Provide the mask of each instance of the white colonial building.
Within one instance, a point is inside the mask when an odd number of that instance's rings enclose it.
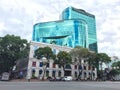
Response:
[[[65,69],[65,73],[62,68],[62,67],[57,66],[59,65],[54,64],[54,62],[51,58],[51,61],[50,59],[48,63],[47,61],[47,66],[45,72],[45,77],[47,80],[47,77],[64,77],[64,75],[67,76],[72,76],[75,80],[79,74],[80,71],[81,75],[81,79],[86,79],[90,78],[94,80],[97,78],[97,70],[93,67],[89,66],[88,63],[83,60],[81,62],[81,66],[76,63],[74,63],[70,65],[66,65]],[[33,42],[33,40],[30,44],[30,49],[29,60],[28,64],[27,77],[29,79],[33,77],[33,76],[39,78],[37,79],[42,79],[43,75],[44,69],[45,68],[43,64],[44,63],[43,61],[47,58],[43,58],[39,60],[33,57],[34,56],[34,52],[37,48],[42,47],[47,47],[47,46],[51,48],[54,51],[52,52],[58,53],[60,51],[67,51],[67,52],[71,51],[72,48],[68,47],[55,45],[53,44],[49,44],[37,42]]]

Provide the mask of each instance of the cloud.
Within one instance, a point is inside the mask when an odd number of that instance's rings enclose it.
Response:
[[[119,7],[120,0],[47,0],[49,1],[41,0],[10,0],[12,1],[6,0],[0,0],[0,35],[3,36],[7,34],[13,34],[21,36],[23,38],[30,40],[32,39],[32,34],[33,26],[35,23],[51,21],[59,20],[59,15],[61,14],[62,10],[69,6],[74,6],[72,7],[83,9],[88,12],[95,15],[96,17],[96,24],[97,32],[98,44],[99,52],[104,52],[112,56],[113,55],[115,55],[120,56],[120,34],[119,36],[120,28],[120,24],[119,26],[120,20],[120,5]]]

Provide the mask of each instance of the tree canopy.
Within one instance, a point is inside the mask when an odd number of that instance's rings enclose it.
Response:
[[[70,55],[71,55],[73,60],[77,60],[81,65],[81,60],[87,58],[88,56],[88,51],[89,53],[88,49],[77,46],[76,48],[75,46],[75,48],[71,50]]]
[[[45,48],[39,47],[36,51],[35,49],[35,53],[34,57],[38,58],[36,59],[41,59],[42,57],[46,57],[47,59],[54,58],[54,54],[51,48],[49,47],[43,47]]]
[[[22,39],[18,36],[11,35],[7,35],[3,37],[0,39],[0,65],[1,63],[0,67],[1,65],[0,70],[1,72],[8,71],[11,69],[12,69],[12,68],[15,64],[16,60],[23,58],[27,58],[29,53],[29,43],[26,41],[28,40]]]
[[[120,70],[120,61],[116,61],[118,62],[114,62],[112,65],[112,67],[118,67]]]
[[[72,59],[69,53],[65,51],[61,51],[57,54],[57,58],[55,62],[57,65],[58,63],[58,65],[63,67],[63,71],[65,71],[65,67],[66,65],[70,65],[72,63]]]

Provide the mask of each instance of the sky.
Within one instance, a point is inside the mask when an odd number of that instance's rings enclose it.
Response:
[[[120,30],[120,0],[0,0],[0,37],[2,37],[6,35],[7,34],[13,34],[20,37],[28,40],[28,41],[32,40],[32,36],[33,26],[35,23],[51,21],[55,21],[60,19],[60,17],[59,17],[61,13],[66,7],[71,6],[72,6],[79,9],[83,9],[88,12],[94,15],[95,15],[96,21],[96,25],[98,44],[98,52],[101,53],[101,52],[106,53],[110,56],[118,56],[120,59],[120,34],[119,36]]]

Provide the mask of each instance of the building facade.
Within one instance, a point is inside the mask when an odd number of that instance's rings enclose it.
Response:
[[[76,63],[74,63],[70,65],[66,65],[65,68],[65,72],[64,72],[62,67],[60,67],[56,64],[54,64],[54,62],[51,58],[48,63],[47,61],[47,63],[45,73],[42,72],[44,71],[43,59],[39,59],[39,60],[33,57],[34,55],[34,51],[35,47],[39,48],[40,47],[45,47],[49,46],[52,50],[62,51],[66,51],[67,52],[71,51],[72,48],[68,47],[62,46],[51,44],[36,42],[32,41],[30,45],[30,51],[29,60],[28,67],[27,78],[30,78],[37,77],[38,79],[42,79],[43,75],[44,74],[45,74],[45,77],[43,78],[47,79],[49,77],[64,77],[64,75],[67,76],[72,76],[73,78],[74,79],[78,77],[79,73],[81,73],[80,78],[83,80],[90,79],[95,80],[97,77],[97,72],[95,68],[88,65],[88,63],[83,60],[81,61],[81,65],[80,65]]]
[[[86,38],[84,42],[86,42],[86,47],[82,46],[85,48],[87,48],[91,50],[92,51],[98,52],[97,51],[97,44],[96,29],[95,16],[81,9],[77,9],[72,7],[69,7],[65,9],[62,13],[62,19],[65,20],[71,19],[75,19],[79,20],[84,21],[84,23],[86,27],[85,32],[87,33],[84,33]],[[79,30],[85,30],[82,28],[75,27],[75,30],[79,32],[81,31]],[[79,33],[78,34],[79,36]]]
[[[57,45],[64,46],[66,46],[74,48],[76,46],[82,46],[80,47],[91,49],[89,50],[97,52],[97,44],[96,31],[95,16],[86,12],[85,11],[80,9],[76,9],[72,7],[67,7],[62,13],[62,20],[56,21],[46,22],[42,23],[38,23],[34,25],[33,34],[33,41],[46,43],[53,44],[53,43]]]
[[[86,12],[85,11],[80,9],[76,9],[72,7],[67,7],[62,13],[62,20],[48,22],[40,23],[35,24],[33,28],[33,35],[31,44],[30,49],[29,61],[28,66],[28,72],[27,77],[30,78],[34,75],[34,76],[39,78],[40,80],[43,75],[43,70],[44,68],[42,64],[43,63],[42,59],[38,60],[33,57],[34,55],[34,51],[38,48],[47,46],[51,48],[56,55],[59,51],[66,51],[68,52],[73,48],[77,46],[80,46],[84,48],[87,48],[92,51],[97,52],[97,46],[96,29],[95,20],[95,16]],[[49,77],[47,76],[54,77],[63,77],[64,75],[71,76],[74,78],[76,78],[79,74],[80,71],[81,73],[81,79],[91,78],[89,77],[92,76],[92,80],[93,79],[97,78],[97,74],[96,69],[88,65],[88,63],[83,60],[80,62],[82,63],[80,67],[77,63],[66,66],[65,71],[65,73],[62,68],[57,65],[54,65],[54,61],[52,60],[50,60],[47,66],[45,74],[45,78]]]

